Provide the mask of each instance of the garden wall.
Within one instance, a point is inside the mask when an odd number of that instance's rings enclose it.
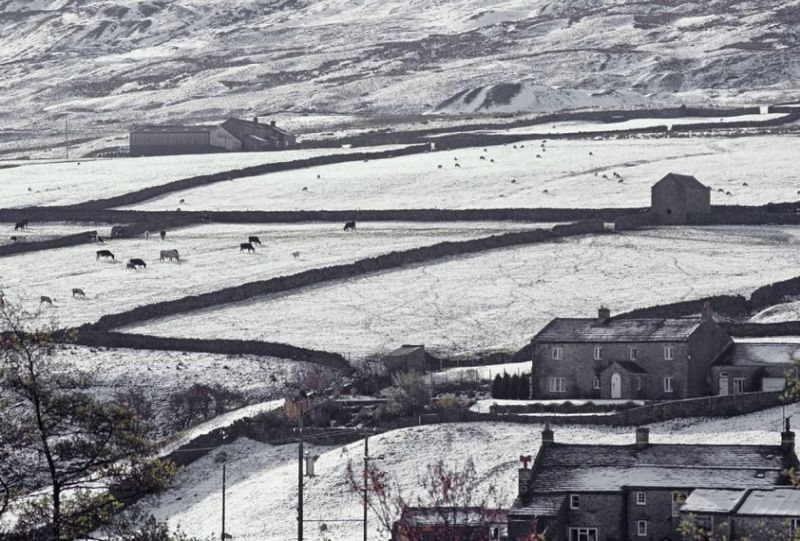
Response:
[[[252,298],[306,287],[322,283],[350,278],[380,271],[387,270],[448,257],[480,252],[499,248],[550,241],[555,239],[577,235],[607,233],[603,221],[587,221],[547,230],[543,229],[509,233],[463,241],[438,243],[433,245],[390,253],[350,263],[314,269],[291,275],[248,283],[208,293],[138,307],[128,311],[104,316],[89,328],[95,330],[109,330],[144,321],[245,300]]]
[[[739,295],[719,295],[696,299],[638,309],[616,315],[612,319],[655,318],[674,318],[701,314],[705,303],[709,302],[715,314],[721,315],[732,318],[740,318],[748,316],[751,312],[751,306],[747,299]]]
[[[725,331],[732,336],[743,337],[752,337],[756,338],[761,337],[788,336],[800,336],[800,321],[786,321],[788,322],[765,323],[734,323],[724,322],[720,324]]]
[[[86,244],[95,243],[97,231],[86,231],[76,234],[63,236],[53,239],[43,241],[25,242],[18,242],[11,244],[0,246],[0,257],[44,250],[68,247]]]

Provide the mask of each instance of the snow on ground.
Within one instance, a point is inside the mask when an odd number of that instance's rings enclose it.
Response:
[[[512,222],[494,223],[472,222],[437,223],[359,222],[357,231],[344,233],[340,224],[323,223],[278,225],[236,224],[201,225],[168,232],[166,241],[156,238],[110,239],[103,245],[85,245],[47,251],[45,256],[39,252],[0,258],[0,286],[9,297],[18,299],[29,309],[35,308],[41,295],[47,295],[55,300],[53,307],[45,309],[48,315],[69,326],[95,321],[105,314],[118,312],[142,305],[220,289],[244,283],[336,264],[345,263],[381,254],[446,241],[461,240],[542,226]],[[247,241],[250,234],[259,236],[263,244],[255,253],[240,252],[239,243]],[[159,251],[165,249],[178,249],[181,263],[159,262]],[[144,259],[149,267],[136,271],[126,270],[125,263],[135,257]],[[117,261],[96,260],[95,252],[101,248],[112,250]],[[71,299],[71,288],[82,288],[86,294],[86,299]]]
[[[536,454],[543,426],[502,423],[473,423],[423,426],[394,431],[370,438],[370,455],[384,457],[374,462],[394,479],[406,494],[417,494],[417,480],[429,465],[440,459],[459,466],[468,456],[474,461],[479,476],[485,480],[482,486],[495,486],[499,492],[501,505],[510,505],[516,494],[518,459],[521,454]],[[237,539],[280,541],[292,538],[296,529],[297,471],[297,445],[274,446],[241,439],[221,448],[227,453],[226,530]],[[194,536],[219,535],[221,499],[221,469],[211,454],[179,471],[174,487],[158,497],[149,498],[138,505],[145,510]],[[651,441],[655,443],[779,444],[783,409],[774,408],[762,412],[726,419],[682,419],[651,425]],[[347,446],[331,448],[310,446],[309,453],[321,455],[316,465],[317,477],[306,479],[304,487],[305,518],[315,520],[361,518],[360,498],[347,490],[346,465],[350,460],[357,469],[362,462],[363,444],[358,442]],[[633,444],[634,429],[584,426],[555,426],[555,441],[586,444]],[[361,526],[358,522],[326,522],[331,540],[338,541],[358,538]],[[387,538],[378,529],[374,515],[370,515],[370,538]],[[317,538],[319,523],[307,522],[307,538]],[[800,413],[800,405],[787,406],[787,414],[794,416]]]
[[[800,301],[796,300],[782,303],[766,308],[751,318],[749,322],[758,323],[775,323],[789,321],[796,321],[800,320]]]
[[[302,379],[304,375],[312,371],[329,372],[335,378],[338,372],[308,363],[268,357],[186,352],[99,348],[68,346],[58,352],[58,361],[74,370],[90,374],[94,380],[90,390],[100,398],[107,398],[117,392],[132,390],[140,391],[153,404],[160,426],[170,417],[166,409],[170,397],[177,392],[186,390],[194,384],[217,385],[242,394],[246,403],[262,402],[283,397],[286,393],[286,385]],[[213,422],[225,422],[225,419],[218,418]]]
[[[424,344],[436,354],[451,355],[492,350],[518,350],[553,317],[591,317],[602,303],[616,312],[724,293],[747,293],[760,285],[797,276],[800,262],[800,227],[784,226],[757,227],[664,228],[620,234],[565,239],[559,242],[503,249],[390,272],[382,273],[309,289],[143,323],[125,330],[169,336],[217,337],[271,340],[348,354],[357,359],[387,352],[404,343]]]
[[[175,193],[126,208],[141,210],[175,209],[182,198],[195,210],[276,210],[420,208],[563,207],[633,207],[650,206],[650,186],[669,172],[691,174],[713,189],[712,203],[752,205],[800,199],[800,174],[792,158],[800,141],[797,136],[756,136],[736,138],[642,138],[619,140],[548,140],[543,151],[540,141],[482,148],[469,148],[381,160],[333,165],[243,179]],[[623,177],[622,183],[613,177],[615,172]]]
[[[16,236],[19,242],[27,242],[48,240],[56,237],[70,235],[94,230],[102,237],[110,237],[111,225],[103,225],[84,223],[63,223],[55,222],[39,223],[33,222],[26,229],[14,231],[15,223],[0,223],[0,245],[13,243],[12,236]]]
[[[396,146],[341,149],[329,148],[267,152],[250,152],[150,157],[52,161],[52,160],[17,162],[15,167],[0,168],[0,184],[3,196],[0,207],[48,206],[74,204],[94,199],[111,197],[189,177],[275,162],[283,162],[331,154],[386,150]],[[191,203],[180,205],[188,210],[192,208]]]
[[[525,361],[521,362],[479,366],[469,366],[452,368],[430,374],[431,378],[434,383],[472,381],[472,382],[485,381],[491,381],[497,374],[502,375],[506,373],[510,375],[523,374],[531,372],[531,361]]]

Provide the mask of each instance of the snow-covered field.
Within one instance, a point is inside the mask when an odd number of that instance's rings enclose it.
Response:
[[[430,374],[431,379],[434,383],[455,382],[469,382],[490,381],[497,375],[502,375],[506,373],[510,375],[530,373],[532,368],[530,361],[521,362],[479,366],[469,366],[452,368]]]
[[[48,206],[74,204],[94,199],[107,198],[193,176],[220,172],[268,163],[283,162],[331,154],[386,150],[399,147],[386,146],[343,149],[339,148],[329,148],[268,152],[248,152],[175,156],[52,161],[31,161],[17,162],[15,167],[0,168],[0,185],[2,192],[0,207]],[[174,205],[191,210],[191,203],[182,205]]]
[[[403,343],[424,344],[435,353],[454,355],[479,351],[520,349],[552,317],[591,317],[602,303],[616,312],[714,294],[748,293],[757,286],[796,276],[800,263],[800,227],[765,226],[753,227],[667,228],[595,237],[570,238],[559,242],[504,249],[412,268],[378,274],[306,290],[143,323],[126,330],[159,335],[264,339],[349,354],[355,359],[387,352]]]
[[[767,308],[752,317],[750,321],[754,323],[773,323],[789,321],[796,321],[800,320],[800,301],[796,300],[791,301],[778,304]]]
[[[424,426],[394,431],[370,438],[370,455],[384,457],[375,463],[390,475],[406,494],[417,494],[417,478],[438,458],[459,466],[468,455],[475,463],[478,475],[486,480],[481,486],[495,486],[500,495],[500,504],[509,506],[516,494],[518,459],[521,454],[535,454],[539,448],[542,425],[530,425],[474,423]],[[236,539],[282,541],[293,538],[296,524],[297,472],[295,444],[277,447],[240,439],[222,448],[227,454],[226,530]],[[142,502],[141,508],[196,536],[219,535],[221,499],[221,470],[211,454],[184,469],[178,474],[175,486],[162,495]],[[744,416],[725,419],[684,419],[650,425],[653,443],[779,444],[782,421],[781,407]],[[349,460],[359,469],[363,454],[361,442],[341,447],[329,448],[310,446],[309,453],[321,455],[316,465],[316,477],[305,480],[305,518],[314,520],[361,518],[359,496],[348,491],[346,481],[346,466]],[[558,426],[554,428],[556,441],[576,443],[629,444],[634,442],[633,429],[578,426]],[[357,539],[361,530],[360,523],[326,522],[330,539],[335,541]],[[385,539],[386,534],[378,531],[376,519],[371,515],[370,538]],[[306,534],[309,539],[317,538],[319,523],[308,522]],[[787,415],[800,414],[800,405],[787,406]]]
[[[19,242],[48,240],[56,237],[75,234],[93,230],[98,232],[101,237],[106,237],[110,236],[111,225],[48,222],[46,223],[38,223],[34,222],[23,230],[14,231],[14,223],[0,223],[0,245],[12,243],[11,237],[16,236]]]
[[[321,223],[280,225],[236,224],[202,225],[168,232],[167,240],[161,242],[158,238],[110,239],[103,245],[86,245],[0,258],[0,286],[10,298],[15,298],[32,310],[42,295],[50,296],[56,302],[44,311],[66,327],[95,321],[105,314],[123,311],[141,305],[224,288],[258,280],[356,260],[389,252],[451,240],[469,239],[508,231],[535,228],[542,224],[466,222],[435,223],[359,222],[357,232],[344,233],[340,224]],[[259,236],[263,244],[255,253],[240,252],[239,245],[251,235]],[[159,263],[159,252],[165,249],[178,249],[181,263]],[[126,270],[125,265],[129,258],[143,258],[149,267],[138,271]],[[96,260],[95,251],[108,248],[115,254],[116,261]],[[82,288],[87,299],[71,299],[71,288]]]
[[[733,204],[752,205],[800,199],[800,173],[793,158],[800,143],[800,137],[786,135],[731,138],[641,138],[618,140],[548,140],[543,151],[540,141],[482,148],[470,148],[382,160],[333,165],[243,179],[175,193],[126,208],[141,210],[175,209],[183,198],[193,210],[273,210],[425,208],[562,207],[649,207],[651,185],[669,172],[691,174],[713,189],[712,204]],[[620,174],[623,180],[619,182],[612,173]]]
[[[302,380],[303,376],[311,371],[330,372],[332,378],[338,373],[309,363],[266,357],[163,351],[95,348],[69,346],[57,352],[57,360],[62,367],[90,374],[94,380],[90,390],[99,397],[106,398],[118,392],[137,389],[153,404],[157,422],[162,426],[169,415],[166,409],[170,396],[195,384],[220,385],[229,390],[241,393],[248,404],[278,399],[286,395],[286,384]]]

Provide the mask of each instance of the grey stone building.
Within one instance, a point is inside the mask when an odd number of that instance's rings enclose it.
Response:
[[[724,395],[763,391],[780,391],[785,388],[787,376],[797,381],[799,375],[800,345],[789,343],[738,343],[731,348],[712,366],[711,373],[712,390],[715,394]]]
[[[671,224],[684,224],[691,223],[694,217],[699,217],[710,214],[710,188],[702,184],[693,176],[669,173],[651,187],[651,207],[650,212],[654,214],[658,223]]]
[[[542,443],[531,467],[527,467],[529,457],[524,457],[523,467],[519,469],[518,495],[508,513],[509,540],[518,541],[534,531],[544,535],[548,541],[607,541],[680,540],[681,507],[697,489],[769,490],[789,483],[783,470],[797,465],[793,431],[784,431],[780,445],[722,445],[650,444],[648,429],[637,429],[635,443],[627,445],[586,445],[557,443],[552,430],[547,426],[542,433]]]
[[[800,533],[800,490],[794,487],[775,487],[764,489],[700,489],[693,491],[681,508],[681,516],[696,539],[708,538],[713,539],[760,541],[794,541]]]
[[[405,344],[384,356],[382,361],[385,371],[390,374],[397,372],[407,372],[411,371],[422,372],[426,371],[428,364],[428,355],[425,349],[424,345],[415,345]]]
[[[555,318],[532,338],[532,396],[536,398],[557,399],[638,399],[667,400],[697,397],[711,394],[710,369],[733,345],[731,338],[714,321],[709,312],[702,317],[668,318],[611,319],[609,309],[600,308],[597,318]]]

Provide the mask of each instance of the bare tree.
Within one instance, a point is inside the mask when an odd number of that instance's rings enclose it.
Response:
[[[370,463],[365,471],[348,462],[347,473],[348,483],[352,491],[362,495],[366,484],[368,505],[384,532],[393,532],[399,538],[411,541],[486,541],[494,538],[494,529],[499,517],[497,492],[493,486],[489,486],[478,476],[473,462],[469,458],[463,465],[451,467],[441,460],[429,465],[424,475],[417,479],[422,492],[414,497],[406,495],[387,473]],[[418,520],[424,516],[424,527]]]
[[[124,403],[98,400],[87,391],[91,379],[60,366],[56,354],[67,336],[50,324],[44,324],[40,314],[27,312],[7,299],[0,308],[0,393],[7,407],[0,430],[0,453],[5,459],[0,474],[13,481],[25,480],[16,486],[7,481],[6,502],[12,490],[30,494],[18,503],[18,528],[53,541],[70,538],[107,517],[121,505],[107,491],[115,482],[151,470],[152,463],[146,459],[153,449],[148,436],[150,427],[138,417],[133,409]]]

